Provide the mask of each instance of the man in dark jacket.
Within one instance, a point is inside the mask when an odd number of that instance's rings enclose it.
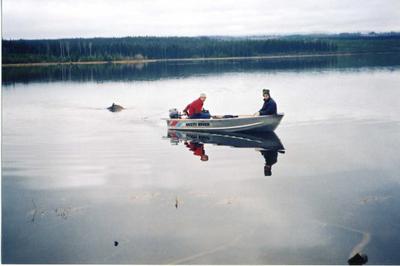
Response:
[[[264,104],[260,110],[254,114],[255,116],[264,115],[272,115],[277,114],[277,106],[274,100],[270,97],[270,93],[268,89],[263,89]]]

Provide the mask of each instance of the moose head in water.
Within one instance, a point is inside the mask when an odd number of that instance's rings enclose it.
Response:
[[[109,111],[114,112],[118,112],[124,109],[123,107],[114,103],[109,107],[107,108]]]

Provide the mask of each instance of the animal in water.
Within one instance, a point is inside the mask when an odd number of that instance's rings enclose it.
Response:
[[[348,264],[351,265],[362,265],[367,263],[368,261],[368,256],[366,254],[362,254],[358,253],[356,254],[348,260]]]
[[[119,112],[123,110],[124,108],[125,110],[125,108],[121,106],[114,103],[109,107],[107,108],[109,111],[114,112]]]

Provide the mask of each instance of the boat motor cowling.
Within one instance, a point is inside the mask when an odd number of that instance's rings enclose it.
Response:
[[[169,111],[169,117],[172,118],[176,118],[174,119],[178,118],[181,118],[181,115],[179,111],[175,108],[171,109]]]

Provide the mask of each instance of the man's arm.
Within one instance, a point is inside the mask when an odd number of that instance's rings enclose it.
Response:
[[[187,111],[189,108],[190,104],[188,104],[183,111],[183,113],[188,114]]]
[[[264,102],[262,108],[254,115],[265,115],[266,113],[266,111],[268,107],[267,108],[268,103],[266,102]]]

